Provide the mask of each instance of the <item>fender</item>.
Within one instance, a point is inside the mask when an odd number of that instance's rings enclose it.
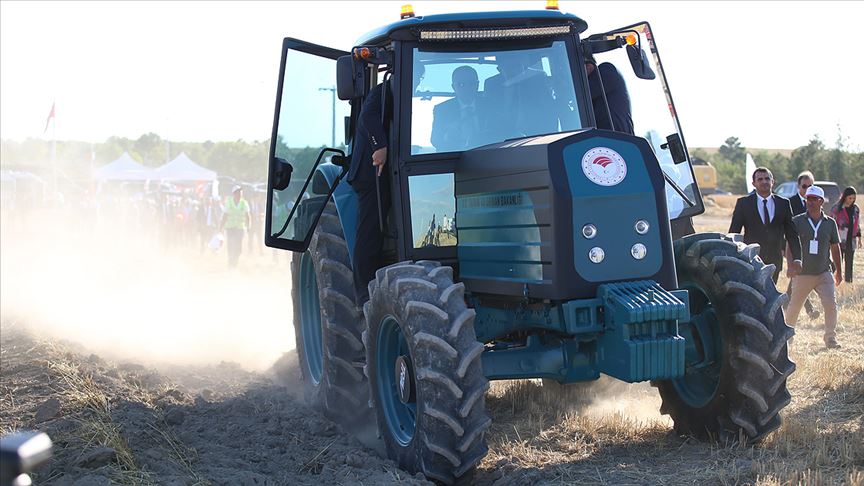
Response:
[[[355,245],[357,220],[358,216],[358,200],[355,192],[344,177],[339,183],[333,194],[334,201],[348,248],[349,254],[349,259],[353,266],[353,253]],[[330,188],[337,180],[342,171],[342,167],[326,162],[319,165],[316,172],[314,183],[321,181],[321,177]]]

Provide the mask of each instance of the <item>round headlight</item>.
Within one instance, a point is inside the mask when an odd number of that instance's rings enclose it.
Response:
[[[640,260],[646,257],[647,251],[645,245],[641,243],[637,243],[631,247],[631,254],[635,259]]]
[[[605,253],[603,249],[599,247],[593,247],[589,252],[589,258],[593,263],[598,264],[603,261],[605,257]]]
[[[643,235],[647,233],[650,227],[649,223],[647,221],[643,220],[638,220],[635,224],[634,228],[635,230],[638,234]]]
[[[587,239],[591,239],[595,237],[597,233],[597,231],[596,227],[592,224],[587,224],[583,226],[582,231],[583,236]]]

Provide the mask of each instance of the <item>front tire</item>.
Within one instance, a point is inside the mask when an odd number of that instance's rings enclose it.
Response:
[[[397,462],[400,468],[413,473],[420,472],[429,478],[448,484],[469,480],[476,466],[488,452],[484,433],[491,423],[485,408],[485,396],[489,383],[482,371],[480,357],[485,347],[476,340],[474,329],[474,311],[467,308],[464,299],[464,284],[452,282],[452,269],[434,262],[403,262],[378,270],[376,277],[369,285],[370,300],[364,307],[368,330],[364,335],[367,352],[367,372],[379,428],[389,457]]]
[[[794,331],[786,325],[781,307],[788,298],[777,290],[772,279],[774,265],[765,265],[758,257],[759,245],[738,246],[729,236],[720,234],[696,234],[676,241],[674,247],[680,288],[689,290],[692,322],[681,326],[679,331],[687,340],[685,355],[685,375],[681,379],[656,382],[662,399],[661,413],[670,414],[678,433],[730,442],[741,440],[748,442],[757,441],[781,425],[780,411],[792,401],[787,386],[787,380],[796,367],[788,358],[787,341]]]

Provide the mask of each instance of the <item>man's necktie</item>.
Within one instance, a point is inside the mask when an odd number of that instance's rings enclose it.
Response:
[[[766,225],[770,223],[770,219],[769,212],[767,206],[767,199],[763,199],[763,203],[764,223]]]

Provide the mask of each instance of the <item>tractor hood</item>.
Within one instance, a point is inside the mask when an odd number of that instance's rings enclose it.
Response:
[[[604,130],[590,129],[579,131],[512,140],[463,152],[455,173],[456,223],[461,277],[474,291],[548,299],[568,300],[596,295],[596,288],[603,283],[652,279],[666,288],[676,288],[674,263],[661,168],[648,143],[641,138]]]

